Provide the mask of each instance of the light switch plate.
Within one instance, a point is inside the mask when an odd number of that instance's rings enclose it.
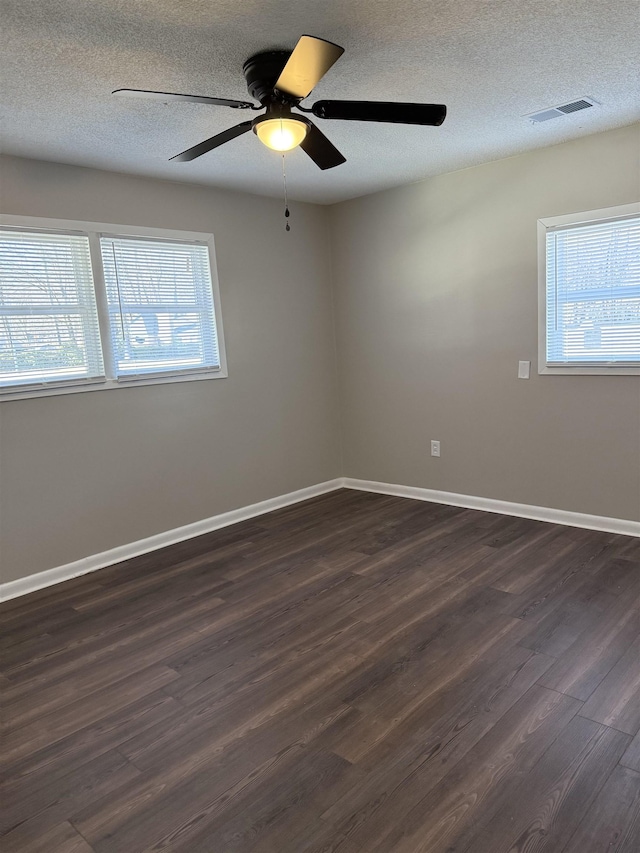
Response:
[[[530,379],[530,361],[519,361],[518,374],[518,379]]]

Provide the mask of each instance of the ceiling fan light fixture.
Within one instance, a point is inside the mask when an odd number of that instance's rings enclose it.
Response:
[[[265,109],[263,115],[228,128],[172,157],[174,161],[189,162],[252,130],[266,147],[277,152],[287,152],[299,146],[321,171],[344,164],[347,160],[312,121],[291,112],[293,107],[318,118],[431,126],[439,126],[446,117],[446,106],[441,104],[328,100],[317,101],[309,108],[299,106],[344,52],[343,48],[327,40],[303,34],[292,50],[267,50],[249,57],[242,66],[249,94],[261,107],[252,102],[208,96],[133,89],[116,89],[113,95],[148,98],[155,100],[199,103],[253,110]],[[587,102],[587,98],[557,108],[566,112],[574,111]]]
[[[309,130],[309,125],[303,118],[291,117],[279,117],[275,118],[266,118],[254,124],[253,130],[264,145],[272,150],[280,152],[290,151],[301,144],[306,137]]]

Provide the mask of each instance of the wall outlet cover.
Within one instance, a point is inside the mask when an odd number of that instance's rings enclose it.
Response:
[[[531,361],[519,361],[518,374],[518,379],[530,379],[530,369]]]

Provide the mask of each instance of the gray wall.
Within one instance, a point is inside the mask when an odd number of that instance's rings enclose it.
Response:
[[[293,204],[291,234],[285,234],[281,201],[36,161],[2,158],[2,210],[6,213],[211,232],[215,235],[229,373],[227,379],[109,390],[2,403],[0,456],[3,581],[12,580],[231,509],[333,478],[340,474],[335,377],[335,347],[332,321],[326,208]]]
[[[229,379],[102,391],[2,403],[0,455],[3,581],[21,577],[250,503],[343,475],[636,520],[640,519],[640,381],[637,377],[537,376],[537,218],[637,201],[640,194],[640,127],[634,126],[454,173],[329,208],[295,204],[291,234],[284,233],[280,201],[17,158],[2,158],[2,211],[18,214],[214,232],[229,366]],[[518,359],[532,360],[532,379],[516,380]],[[429,457],[429,439],[442,441],[442,458]],[[331,279],[339,366],[337,390]]]
[[[333,259],[345,475],[627,519],[640,519],[640,378],[619,376],[537,376],[537,218],[636,202],[640,196],[640,127],[636,125],[443,176],[339,205],[332,209]],[[519,359],[532,361],[532,377],[528,382],[516,378]],[[429,457],[429,439],[442,440],[442,458]]]

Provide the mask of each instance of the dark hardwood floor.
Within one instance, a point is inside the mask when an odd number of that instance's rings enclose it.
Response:
[[[0,795],[4,808],[0,848],[7,853],[137,853],[144,850],[195,853],[640,853],[640,539],[377,495],[340,491],[156,552],[2,605],[3,772]]]

